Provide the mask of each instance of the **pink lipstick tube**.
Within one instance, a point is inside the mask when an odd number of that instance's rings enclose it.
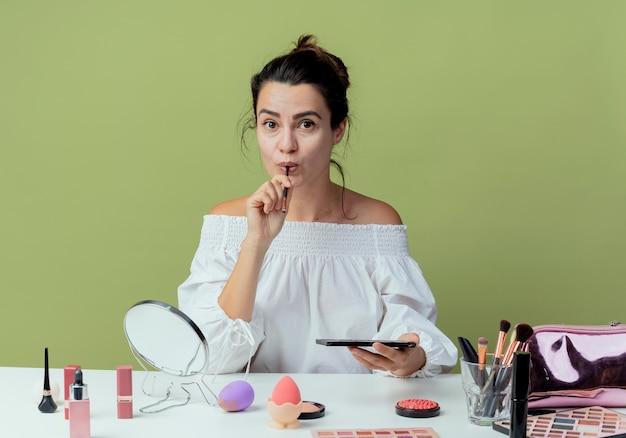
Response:
[[[117,377],[117,417],[120,419],[129,419],[133,418],[132,389],[132,366],[125,365],[116,367]]]

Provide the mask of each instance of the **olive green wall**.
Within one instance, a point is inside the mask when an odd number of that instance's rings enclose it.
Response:
[[[121,328],[124,312],[137,301],[150,298],[176,304],[176,287],[184,280],[199,238],[202,215],[218,201],[250,193],[265,176],[253,152],[247,162],[240,154],[238,122],[248,108],[248,78],[270,58],[285,51],[301,33],[316,33],[323,45],[342,56],[351,70],[353,127],[344,161],[350,187],[394,204],[408,225],[412,254],[419,261],[440,305],[439,325],[451,338],[487,336],[494,342],[499,322],[604,324],[612,319],[625,320],[626,184],[626,1],[423,1],[319,0],[314,2],[171,0],[0,0],[0,291],[2,295],[0,366],[41,366],[43,347],[49,346],[52,367],[78,362],[87,368],[109,368],[133,362]]]

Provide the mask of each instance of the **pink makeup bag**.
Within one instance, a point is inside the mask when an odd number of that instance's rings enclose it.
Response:
[[[626,326],[612,321],[608,326],[542,325],[534,327],[534,335],[528,340],[527,348],[531,355],[530,389],[529,408],[557,407],[582,407],[587,406],[626,407]]]

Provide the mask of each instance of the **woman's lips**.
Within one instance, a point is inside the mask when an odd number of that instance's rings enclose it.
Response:
[[[294,164],[282,164],[279,166],[283,174],[287,172],[287,167],[289,170],[289,174],[291,174],[296,170],[298,166]]]

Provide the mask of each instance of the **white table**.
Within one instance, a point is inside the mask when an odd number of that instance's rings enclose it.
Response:
[[[401,379],[368,374],[358,375],[323,374],[290,374],[298,385],[303,399],[323,403],[326,407],[326,416],[313,420],[302,420],[299,429],[277,430],[267,427],[270,420],[265,404],[282,374],[250,374],[248,379],[255,391],[255,400],[251,407],[242,412],[230,413],[206,403],[197,389],[193,388],[191,404],[154,414],[142,414],[139,408],[157,400],[142,394],[141,387],[145,372],[141,370],[133,372],[134,418],[127,420],[116,419],[116,371],[84,369],[84,380],[89,386],[91,409],[91,437],[96,438],[150,437],[201,438],[279,437],[284,438],[311,437],[311,429],[346,429],[420,427],[432,427],[442,438],[507,437],[489,427],[472,425],[467,421],[464,397],[459,374],[444,375],[429,379]],[[43,377],[43,369],[0,367],[1,396],[0,401],[0,438],[29,437],[69,437],[69,423],[64,417],[62,401],[56,413],[44,414],[38,411],[32,386]],[[416,419],[397,416],[394,409],[396,401],[409,398],[424,398],[438,402],[441,407],[441,414],[435,418]],[[242,378],[242,375],[221,375],[212,383],[212,375],[204,379],[216,394],[228,382]],[[50,378],[63,386],[63,369],[51,369]]]

